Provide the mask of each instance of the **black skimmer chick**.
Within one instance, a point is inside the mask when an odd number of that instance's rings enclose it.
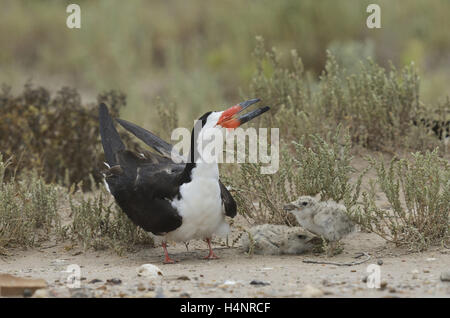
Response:
[[[205,162],[201,155],[202,150],[208,145],[208,141],[199,142],[207,128],[211,129],[236,128],[267,111],[269,107],[260,108],[245,114],[241,111],[260,100],[253,99],[241,103],[223,111],[205,113],[198,119],[202,129],[192,129],[190,152],[187,162],[177,163],[173,160],[172,146],[145,129],[123,120],[119,123],[160,153],[136,154],[126,149],[116,129],[105,104],[100,104],[99,109],[100,132],[108,170],[105,175],[105,184],[121,208],[135,224],[156,235],[164,236],[162,245],[165,255],[165,263],[173,263],[167,252],[166,241],[187,242],[192,239],[205,239],[209,248],[207,259],[217,258],[211,247],[211,238],[213,234],[225,235],[229,229],[224,216],[236,216],[236,203],[224,185],[220,182],[217,162]]]
[[[299,227],[291,227],[283,225],[265,224],[251,227],[246,234],[245,232],[241,239],[241,244],[244,251],[250,253],[268,255],[295,254],[302,254],[313,250],[316,246],[322,242],[320,238],[311,235]]]
[[[346,212],[346,207],[333,201],[320,202],[310,196],[300,196],[298,199],[284,206],[284,210],[288,211],[294,215],[301,226],[312,233],[321,237],[330,242],[329,254],[333,253],[336,242],[340,240],[355,229],[355,225],[350,219]]]

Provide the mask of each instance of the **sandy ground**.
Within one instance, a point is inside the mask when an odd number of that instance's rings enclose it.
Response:
[[[207,253],[206,243],[199,241],[191,242],[188,252],[183,243],[169,248],[172,257],[180,262],[170,265],[162,265],[163,255],[161,248],[141,249],[137,252],[119,256],[110,251],[97,252],[65,251],[64,246],[53,246],[27,250],[14,250],[10,256],[0,259],[0,271],[23,277],[44,278],[49,285],[50,295],[61,297],[217,297],[304,297],[313,295],[327,297],[450,297],[450,282],[440,281],[440,273],[450,270],[450,250],[445,248],[435,248],[423,253],[412,253],[387,245],[383,240],[372,234],[362,233],[355,233],[343,240],[344,252],[327,260],[325,255],[308,254],[293,256],[274,256],[246,255],[238,248],[228,248],[216,244],[215,248],[220,260],[206,260],[202,259]],[[353,266],[342,266],[302,263],[306,259],[346,262],[355,261],[354,256],[361,251],[368,252],[372,258],[365,263]],[[369,288],[362,278],[367,274],[367,266],[380,262],[382,288],[377,289]],[[68,273],[64,272],[69,264],[78,264],[81,269],[81,285],[79,289],[68,288],[66,284]],[[146,263],[154,264],[162,270],[164,276],[154,279],[137,276],[137,268]],[[254,280],[264,282],[266,286],[249,284]]]
[[[208,253],[206,242],[191,240],[188,252],[184,244],[169,245],[170,256],[180,262],[169,265],[163,265],[163,248],[140,248],[136,252],[118,256],[114,251],[84,251],[80,249],[66,249],[64,242],[57,245],[47,242],[39,248],[25,250],[19,249],[9,250],[9,256],[4,257],[0,256],[0,273],[7,273],[23,277],[44,278],[49,286],[47,296],[68,297],[283,297],[306,297],[310,296],[331,297],[450,297],[450,282],[440,280],[441,273],[450,271],[450,249],[443,247],[435,247],[421,253],[412,253],[387,243],[375,234],[357,232],[343,239],[344,250],[341,254],[328,258],[324,254],[316,255],[312,254],[276,256],[246,255],[238,246],[229,248],[215,240],[214,249],[220,260],[203,260]],[[357,253],[366,252],[372,257],[366,263],[353,266],[343,266],[303,263],[304,260],[339,262],[353,262]],[[363,278],[368,275],[367,269],[370,264],[380,264],[380,277],[382,288],[369,288]],[[65,272],[70,264],[80,265],[81,275],[80,288],[67,288],[67,279],[70,274]],[[164,276],[154,279],[137,276],[137,269],[144,264],[154,264],[162,270]],[[352,163],[361,172],[367,163],[358,156]],[[390,207],[383,195],[378,195],[377,204],[384,209]],[[233,227],[229,242],[233,241],[242,231]],[[249,226],[242,216],[237,216],[235,223],[245,227]],[[363,183],[364,189],[368,179],[375,178],[372,171]],[[264,285],[253,285],[252,281],[261,281]]]

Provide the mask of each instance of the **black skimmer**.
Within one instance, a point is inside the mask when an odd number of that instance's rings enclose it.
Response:
[[[135,224],[156,235],[164,236],[162,245],[165,255],[165,263],[173,263],[167,252],[166,241],[187,242],[192,239],[205,239],[209,248],[207,259],[217,258],[211,247],[211,238],[213,234],[227,234],[229,225],[225,222],[225,215],[233,218],[236,214],[236,204],[232,196],[219,179],[218,162],[204,162],[198,154],[201,150],[197,142],[202,137],[202,132],[208,129],[236,128],[270,109],[266,106],[242,115],[242,111],[260,99],[252,99],[234,106],[224,111],[206,113],[198,119],[201,124],[201,130],[192,130],[190,152],[187,162],[176,163],[172,158],[173,154],[171,145],[147,130],[126,121],[117,119],[121,125],[159,153],[148,153],[139,155],[126,149],[116,129],[105,104],[100,104],[99,109],[100,132],[108,170],[105,175],[105,184],[121,208]],[[202,147],[208,143],[203,141]]]

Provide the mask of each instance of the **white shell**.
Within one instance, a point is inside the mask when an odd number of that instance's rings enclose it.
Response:
[[[137,273],[138,276],[148,277],[155,278],[159,276],[163,276],[163,272],[156,266],[152,264],[143,264],[138,268]]]

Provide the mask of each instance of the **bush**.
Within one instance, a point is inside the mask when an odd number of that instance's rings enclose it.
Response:
[[[350,164],[351,160],[351,142],[348,134],[342,134],[339,127],[334,134],[328,133],[328,142],[316,135],[309,136],[308,143],[306,138],[301,138],[299,142],[294,142],[294,151],[285,144],[281,150],[279,171],[274,174],[261,174],[260,170],[261,164],[248,163],[240,164],[238,173],[231,174],[227,181],[231,183],[235,192],[234,196],[238,204],[240,213],[258,224],[268,223],[292,225],[297,223],[290,213],[286,213],[283,209],[283,205],[296,199],[302,195],[321,195],[321,200],[333,199],[337,202],[342,201],[349,208],[356,204],[359,195],[363,172],[354,186],[349,183],[350,176],[354,171]]]
[[[65,87],[58,91],[53,98],[45,87],[33,88],[31,84],[27,84],[21,94],[17,96],[12,96],[9,88],[4,86],[0,95],[0,137],[0,148],[6,157],[14,157],[5,173],[7,178],[11,178],[15,172],[19,174],[25,170],[35,171],[44,178],[46,182],[68,183],[70,185],[82,181],[85,189],[91,188],[90,175],[93,175],[96,182],[100,181],[99,168],[104,159],[98,129],[98,112],[96,104],[83,105],[79,93],[74,89]],[[117,116],[120,109],[125,106],[126,100],[124,94],[113,91],[98,95],[98,102],[107,102],[113,116]],[[126,141],[130,141],[128,133],[123,135]]]
[[[26,180],[17,181],[13,180],[9,182],[4,179],[5,172],[10,161],[3,162],[1,153],[0,155],[0,251],[6,247],[19,246],[27,247],[34,246],[43,239],[49,239],[51,233],[54,228],[58,229],[60,226],[60,219],[58,214],[57,187],[50,185],[46,185],[42,179],[32,175]]]
[[[120,254],[125,250],[129,250],[136,245],[141,244],[146,244],[153,247],[153,240],[148,233],[134,225],[130,219],[115,204],[110,194],[109,195],[102,186],[102,190],[98,189],[91,197],[85,200],[85,195],[73,195],[69,198],[70,202],[71,215],[73,219],[71,223],[64,228],[65,236],[75,242],[79,242],[85,250],[91,248],[98,250],[109,248],[113,249]]]
[[[430,245],[444,242],[450,238],[449,226],[450,178],[450,166],[448,162],[437,155],[437,150],[423,154],[414,152],[411,159],[393,159],[387,169],[382,161],[378,162],[371,157],[370,161],[377,174],[377,184],[385,195],[391,207],[390,210],[379,209],[375,204],[375,190],[373,186],[370,192],[362,192],[362,206],[354,210],[354,217],[366,230],[376,233],[385,239],[398,245],[405,245],[414,250],[424,250]]]
[[[420,150],[434,149],[438,145],[442,144],[436,135],[431,136],[429,126],[417,124],[434,116],[435,112],[441,112],[440,120],[445,122],[447,114],[441,111],[444,106],[432,106],[422,104],[419,99],[419,78],[413,64],[398,70],[393,66],[388,70],[378,65],[370,58],[364,59],[349,71],[342,67],[331,52],[328,52],[325,69],[317,82],[312,80],[304,70],[302,62],[295,51],[291,51],[291,61],[289,66],[285,66],[280,62],[281,56],[274,47],[269,51],[265,49],[263,39],[258,37],[254,53],[257,69],[250,86],[250,95],[259,97],[273,109],[261,118],[261,125],[280,128],[280,135],[287,139],[300,139],[303,135],[316,134],[323,136],[339,124],[349,130],[352,142],[374,150],[386,150],[391,152],[399,146]]]

